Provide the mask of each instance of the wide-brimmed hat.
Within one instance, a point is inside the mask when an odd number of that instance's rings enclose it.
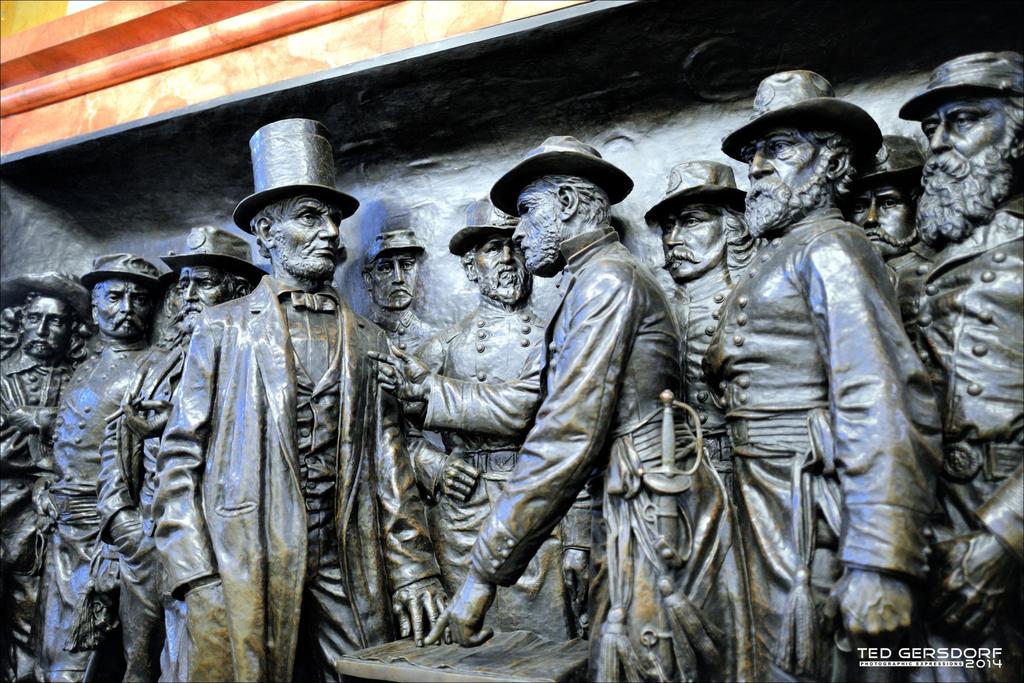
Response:
[[[868,186],[877,186],[884,183],[915,187],[919,182],[924,162],[924,156],[919,145],[914,139],[903,136],[884,136],[882,145],[875,157],[873,165],[855,178],[851,189],[862,188]]]
[[[410,252],[421,253],[425,251],[425,247],[419,242],[414,231],[408,228],[386,230],[377,235],[371,243],[365,255],[365,263],[370,264],[382,255],[397,252]]]
[[[41,295],[60,299],[73,308],[82,322],[91,322],[91,296],[89,290],[82,285],[79,279],[71,275],[57,272],[47,272],[38,274],[30,274],[11,277],[0,281],[0,307],[4,308],[22,305],[30,293],[37,293]]]
[[[116,253],[96,257],[93,262],[93,270],[83,275],[80,280],[84,286],[90,289],[103,280],[117,279],[130,280],[154,289],[159,287],[161,283],[161,272],[154,264],[139,256],[126,253]]]
[[[487,197],[473,202],[467,207],[466,216],[466,226],[454,234],[449,242],[449,252],[460,257],[485,240],[495,236],[511,237],[518,223],[517,218],[495,208]]]
[[[187,266],[209,266],[219,268],[241,276],[254,283],[258,282],[267,273],[251,262],[251,247],[245,239],[213,226],[199,226],[191,229],[186,240],[187,251],[183,253],[171,252],[160,258],[176,272]]]
[[[876,123],[866,111],[854,104],[835,97],[832,85],[822,76],[812,71],[796,70],[777,73],[762,80],[758,87],[754,102],[754,112],[750,121],[725,137],[722,143],[722,151],[733,159],[742,160],[741,150],[748,143],[775,128],[792,126],[804,130],[822,129],[842,133],[852,141],[857,159],[871,159],[881,144],[881,133]]]
[[[671,169],[665,196],[645,214],[645,220],[650,224],[654,224],[669,210],[683,206],[698,203],[725,205],[743,212],[746,193],[736,187],[733,169],[727,165],[713,161],[698,160],[679,163]]]
[[[907,101],[898,112],[901,119],[919,121],[927,117],[939,104],[959,96],[1024,95],[1024,57],[1020,52],[1007,51],[1003,52],[984,52],[961,56],[943,63],[933,71],[924,90]]]
[[[518,196],[528,184],[545,175],[570,175],[582,177],[596,184],[605,191],[612,205],[623,200],[633,188],[633,182],[625,172],[604,159],[596,149],[571,136],[555,136],[548,138],[538,147],[527,153],[521,161],[497,180],[490,191],[490,198],[495,207],[509,214],[518,216]]]
[[[333,156],[327,130],[320,122],[307,119],[285,119],[268,124],[257,130],[250,140],[250,145],[255,191],[236,206],[233,215],[234,223],[244,231],[251,232],[250,222],[257,213],[269,204],[286,197],[308,195],[321,200],[338,209],[344,218],[353,214],[360,204],[357,199],[336,189]]]

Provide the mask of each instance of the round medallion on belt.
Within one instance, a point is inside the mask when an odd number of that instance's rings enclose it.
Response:
[[[982,456],[979,450],[963,444],[956,444],[947,448],[945,453],[943,467],[945,474],[951,478],[957,480],[965,481],[973,478],[982,465]]]

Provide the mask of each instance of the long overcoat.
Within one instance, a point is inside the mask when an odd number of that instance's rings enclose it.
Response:
[[[208,310],[195,329],[158,459],[158,480],[154,503],[155,541],[164,559],[171,591],[179,597],[188,582],[216,574],[222,579],[235,680],[284,681],[292,679],[306,565],[306,515],[297,450],[295,362],[286,318],[269,277],[251,294]],[[399,406],[377,388],[368,350],[387,351],[382,330],[357,316],[342,301],[339,306],[341,332],[336,517],[340,559],[357,631],[364,647],[390,640],[394,637],[390,595],[401,586],[438,574],[400,428]]]

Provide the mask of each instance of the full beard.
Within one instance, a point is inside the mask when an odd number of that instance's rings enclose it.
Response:
[[[296,258],[291,257],[283,252],[279,252],[280,263],[283,270],[291,276],[297,279],[315,282],[324,282],[333,276],[336,266],[336,260],[321,256],[303,256]]]
[[[45,340],[37,339],[33,339],[25,342],[24,349],[26,354],[34,358],[46,360],[56,357],[60,350],[56,345]]]
[[[560,232],[552,223],[551,227],[541,230],[535,237],[528,235],[523,241],[526,268],[532,273],[542,277],[552,277],[560,271],[562,266],[562,258],[559,248],[561,241]]]
[[[755,238],[759,238],[792,224],[813,210],[823,205],[828,195],[828,181],[826,175],[828,159],[823,154],[810,178],[802,187],[790,188],[775,176],[768,176],[753,183],[747,195],[745,206],[745,216],[750,234]]]
[[[480,291],[486,297],[506,306],[514,306],[524,300],[530,291],[531,281],[519,268],[508,267],[497,270],[492,277],[480,282]]]
[[[938,248],[948,242],[958,243],[968,238],[978,226],[991,220],[997,208],[1009,195],[1013,170],[1007,151],[1003,149],[989,148],[970,159],[953,149],[930,158],[922,171],[922,192],[917,209],[917,223],[922,239],[931,246]]]

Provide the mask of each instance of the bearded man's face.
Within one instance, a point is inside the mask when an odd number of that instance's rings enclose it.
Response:
[[[496,236],[479,245],[473,253],[471,263],[466,266],[468,275],[477,282],[482,295],[502,305],[510,307],[518,305],[523,302],[530,292],[532,280],[526,269],[524,254],[510,237]]]
[[[720,207],[705,205],[689,205],[675,211],[671,211],[661,219],[662,241],[665,257],[665,267],[677,283],[682,284],[697,278],[716,266],[726,257],[726,232],[724,228],[724,210]]]
[[[750,190],[746,196],[745,217],[752,237],[763,237],[789,226],[830,201],[832,194],[827,171],[831,158],[825,145],[814,142],[809,136],[794,128],[775,129],[744,147],[743,157],[749,165]]]
[[[534,187],[528,187],[520,194],[518,205],[520,221],[513,236],[520,244],[525,256],[525,266],[531,273],[544,277],[554,277],[561,269],[563,260],[559,248],[562,241],[562,222],[559,216],[559,200],[556,194]]]
[[[878,184],[857,192],[849,204],[849,217],[851,221],[862,227],[873,244],[886,260],[905,254],[916,240],[918,235],[915,223],[913,191],[909,188],[891,184]]]
[[[56,362],[65,352],[70,339],[73,325],[73,318],[70,306],[61,299],[39,295],[32,303],[25,306],[22,319],[23,331],[22,347],[25,354],[42,362]]]
[[[284,217],[270,225],[267,246],[274,269],[302,281],[319,282],[327,281],[333,276],[342,246],[338,225],[341,217],[336,210],[321,200],[311,197],[301,197],[289,203]]]
[[[192,330],[200,314],[207,308],[229,300],[235,295],[224,272],[218,268],[206,266],[189,266],[181,269],[177,285],[177,291],[180,301],[180,307],[175,321],[185,333]]]
[[[1015,165],[1020,161],[1014,157],[1020,144],[1020,124],[1012,122],[1008,114],[1008,107],[1013,106],[1005,97],[965,98],[941,104],[922,124],[922,129],[929,140],[929,151],[922,175],[922,193],[918,203],[917,220],[922,239],[938,249],[950,242],[957,243],[967,239],[977,227],[990,221],[999,205],[1007,199],[1011,190]]]

